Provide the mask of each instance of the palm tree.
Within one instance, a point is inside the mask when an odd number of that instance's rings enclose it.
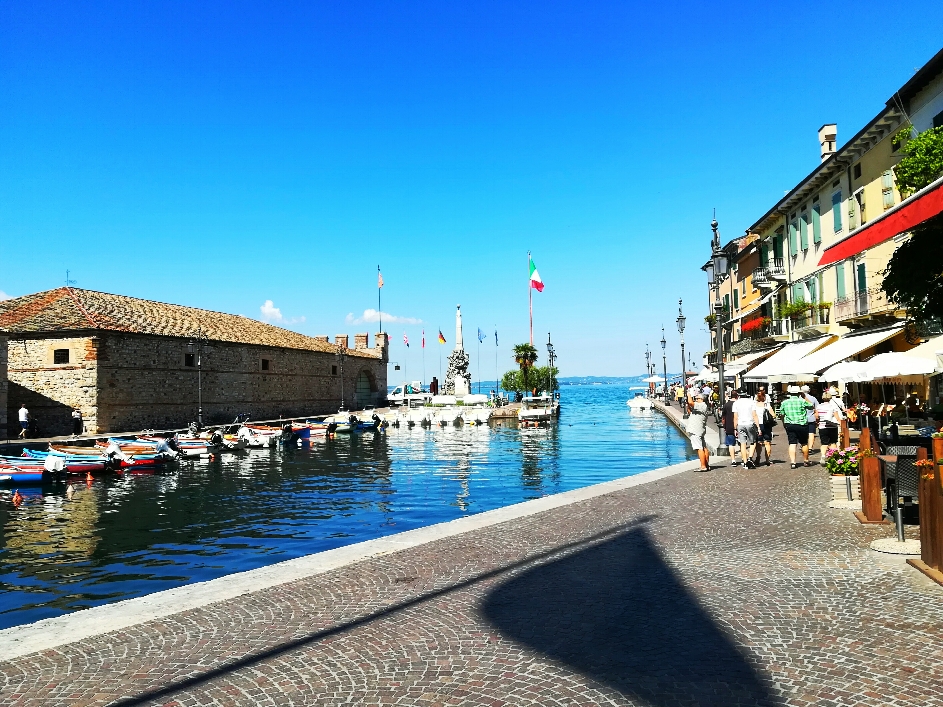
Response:
[[[525,385],[529,391],[529,370],[537,360],[538,356],[536,348],[532,345],[528,343],[515,345],[513,351],[513,359],[520,367],[524,380]]]

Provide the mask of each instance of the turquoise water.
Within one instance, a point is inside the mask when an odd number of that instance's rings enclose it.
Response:
[[[630,475],[692,458],[682,435],[658,413],[631,415],[624,404],[630,393],[625,385],[564,386],[560,421],[551,427],[522,429],[509,425],[435,429],[403,428],[319,442],[287,450],[253,450],[211,462],[185,462],[161,475],[112,477],[82,486],[69,500],[62,486],[27,492],[24,504],[14,509],[8,494],[0,498],[0,628],[203,580]]]

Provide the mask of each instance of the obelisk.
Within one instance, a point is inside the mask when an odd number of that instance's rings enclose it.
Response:
[[[460,397],[467,396],[470,392],[470,376],[468,372],[469,358],[463,347],[462,318],[459,304],[457,305],[456,318],[456,343],[453,352],[449,355],[448,365],[443,393]]]

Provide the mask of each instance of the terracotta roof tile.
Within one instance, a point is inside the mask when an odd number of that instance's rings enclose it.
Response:
[[[74,331],[103,330],[178,337],[191,337],[200,329],[209,340],[334,353],[340,349],[335,344],[241,316],[93,291],[63,287],[0,302],[0,331],[11,333],[54,333]],[[376,349],[347,350],[347,354],[372,358],[380,356]]]

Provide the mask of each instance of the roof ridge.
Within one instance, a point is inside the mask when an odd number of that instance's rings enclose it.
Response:
[[[82,304],[75,293],[73,291],[71,287],[67,286],[64,288],[68,293],[84,316],[91,324],[93,328],[100,328],[91,315]]]

